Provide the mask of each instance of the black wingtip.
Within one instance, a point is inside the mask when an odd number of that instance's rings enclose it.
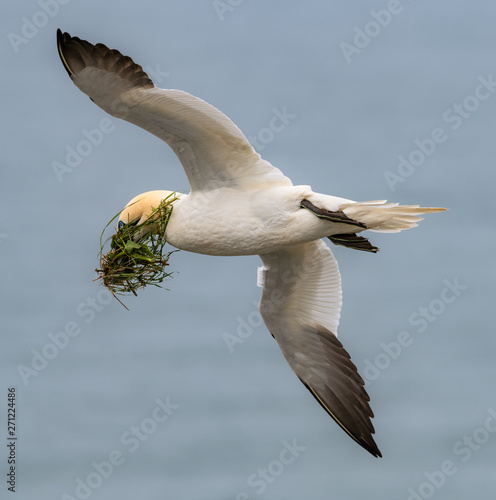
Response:
[[[129,57],[122,55],[119,51],[110,49],[105,45],[101,43],[93,44],[70,34],[57,29],[57,47],[60,59],[69,76],[74,80],[79,74],[83,70],[88,67],[93,67],[101,69],[120,77],[127,81],[129,85],[141,88],[154,88],[153,83],[141,66],[137,64]]]
[[[60,59],[69,76],[72,77],[74,74],[66,60],[64,54],[64,47],[67,42],[71,39],[70,33],[63,33],[58,27],[57,32],[57,48]]]
[[[310,376],[306,370],[306,377],[298,376],[304,385],[324,409],[345,432],[357,443],[375,457],[383,457],[373,437],[375,431],[371,420],[374,416],[369,403],[370,399],[365,389],[365,384],[352,361],[349,354],[338,339],[331,331],[320,325],[316,325],[308,331],[318,336],[319,344],[314,341],[315,349],[319,351],[320,356],[328,361]],[[320,377],[316,374],[322,371],[325,375]]]
[[[372,433],[365,436],[358,435],[351,432],[337,417],[327,406],[323,400],[319,396],[315,390],[306,383],[299,377],[304,386],[305,386],[316,400],[333,419],[353,440],[367,451],[376,458],[382,458],[382,454],[379,449],[373,438]]]

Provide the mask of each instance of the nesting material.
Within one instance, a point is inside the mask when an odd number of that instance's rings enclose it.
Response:
[[[100,269],[96,269],[98,275],[96,279],[109,289],[114,296],[131,292],[136,295],[138,290],[149,285],[161,286],[162,282],[173,274],[166,271],[169,258],[172,252],[164,252],[166,241],[166,229],[173,209],[172,204],[177,198],[174,192],[162,201],[158,207],[153,209],[149,216],[144,222],[132,221],[120,228],[110,237],[103,240],[106,229],[120,216],[120,212],[109,222],[103,231],[100,240],[101,246],[99,255],[100,263]],[[104,249],[110,241],[110,251],[105,254]]]

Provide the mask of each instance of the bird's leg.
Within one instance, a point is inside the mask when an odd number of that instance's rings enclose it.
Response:
[[[354,249],[375,253],[379,251],[379,248],[372,245],[367,238],[353,234],[341,234],[333,235],[328,237],[334,244]]]
[[[305,199],[300,202],[300,207],[310,210],[315,215],[319,218],[327,220],[331,222],[339,223],[343,223],[347,224],[354,225],[363,229],[367,229],[366,225],[362,223],[350,218],[342,211],[335,211],[335,212],[320,208],[316,206],[309,201]]]
[[[333,212],[316,206],[309,201],[305,199],[300,203],[300,207],[310,211],[319,218],[327,220],[331,222],[340,223],[357,226],[361,229],[367,229],[366,225],[360,222],[350,218],[342,211],[337,211]],[[334,244],[343,246],[354,249],[376,253],[380,249],[371,244],[368,239],[362,236],[358,236],[354,233],[349,233],[347,234],[336,234],[328,237]]]

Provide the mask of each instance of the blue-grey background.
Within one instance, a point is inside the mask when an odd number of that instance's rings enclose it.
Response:
[[[496,420],[494,306],[496,95],[486,90],[484,100],[472,97],[482,78],[489,83],[496,68],[496,5],[489,1],[286,1],[85,1],[45,2],[4,2],[1,8],[1,191],[0,245],[2,330],[0,406],[0,436],[6,436],[7,387],[17,386],[18,443],[17,498],[166,499],[323,499],[493,498],[495,487]],[[418,228],[395,235],[371,235],[382,251],[374,255],[333,247],[343,276],[344,302],[339,334],[362,375],[368,377],[377,441],[385,458],[375,460],[337,427],[292,373],[257,314],[256,257],[217,258],[180,252],[172,255],[170,290],[150,289],[124,300],[130,312],[109,297],[94,280],[101,229],[133,196],[150,189],[189,190],[181,165],[166,144],[134,126],[112,118],[111,128],[72,171],[56,176],[53,163],[64,164],[68,148],[74,148],[107,116],[72,84],[59,60],[54,37],[57,27],[94,43],[101,42],[132,57],[149,71],[157,86],[183,89],[221,108],[250,138],[263,138],[258,151],[298,184],[310,184],[314,190],[359,200],[381,199],[450,208],[449,212],[431,215]],[[384,174],[397,171],[399,154],[408,157],[438,127],[448,138],[391,189]],[[93,467],[117,451],[124,461],[102,480]],[[68,324],[81,330],[62,350],[47,347]],[[6,438],[2,438],[0,460],[2,473],[1,498],[8,498]],[[176,408],[164,423],[151,421],[158,399]],[[277,463],[285,441],[302,449],[291,464]],[[125,442],[132,428],[143,424],[148,432],[135,449]],[[281,130],[269,132],[275,109],[293,115]],[[453,131],[454,104],[470,107]],[[224,334],[245,335],[230,353]],[[410,342],[399,351],[392,344],[403,331]],[[361,44],[346,59],[342,43],[355,44]],[[43,369],[35,354],[44,351],[50,358]],[[395,14],[381,14],[382,27],[373,15],[389,7]],[[457,295],[445,292],[446,282],[458,285]],[[89,477],[95,487],[75,489]],[[269,480],[260,480],[259,469],[269,469]],[[374,36],[367,41],[357,33],[365,29]]]

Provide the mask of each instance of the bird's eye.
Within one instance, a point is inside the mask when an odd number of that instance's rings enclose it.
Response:
[[[128,224],[121,220],[118,223],[118,229],[121,229],[128,225],[131,226],[135,226],[139,224],[140,219],[139,217],[132,221]]]

